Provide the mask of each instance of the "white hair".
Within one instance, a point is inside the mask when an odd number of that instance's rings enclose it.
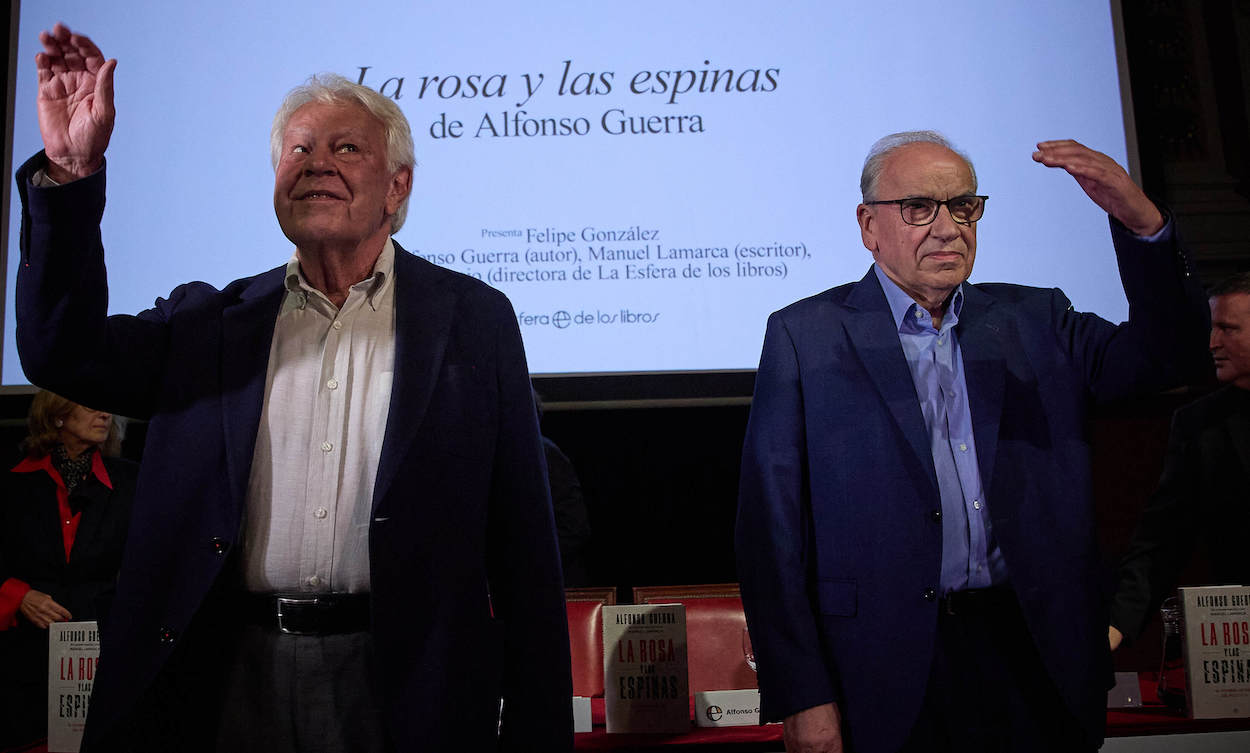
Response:
[[[932,143],[952,151],[966,163],[972,177],[974,192],[977,185],[976,172],[971,160],[965,153],[958,149],[941,133],[931,130],[918,130],[901,132],[888,135],[876,141],[870,149],[864,163],[861,175],[860,185],[863,201],[868,202],[877,199],[876,188],[887,158],[892,151],[907,144],[918,143]]]
[[[393,100],[368,87],[353,82],[336,74],[312,75],[306,83],[290,91],[275,116],[271,132],[271,158],[275,171],[281,158],[283,136],[288,122],[297,109],[308,103],[359,105],[364,108],[382,124],[385,133],[387,170],[393,173],[402,167],[415,168],[415,151],[409,123],[403,113]],[[391,218],[391,233],[397,232],[402,226],[406,217],[409,196],[405,198]]]

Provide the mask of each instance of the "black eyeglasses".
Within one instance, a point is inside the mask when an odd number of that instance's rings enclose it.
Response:
[[[897,204],[904,223],[915,226],[926,226],[934,221],[941,206],[947,207],[953,221],[960,224],[970,224],[977,221],[982,217],[988,196],[974,195],[965,195],[951,198],[943,201],[927,197],[911,197],[891,200],[869,201],[864,203],[870,205]]]

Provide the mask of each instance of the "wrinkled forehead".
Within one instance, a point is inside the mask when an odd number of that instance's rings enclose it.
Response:
[[[283,131],[284,137],[291,134],[327,135],[338,132],[350,132],[365,135],[381,135],[384,131],[382,122],[360,104],[348,101],[325,102],[315,101],[302,105],[293,112]]]
[[[958,154],[940,145],[926,142],[920,142],[903,145],[891,151],[886,157],[878,184],[878,193],[884,196],[888,193],[892,198],[901,198],[909,196],[927,196],[942,199],[974,191],[976,188],[972,173],[967,164]]]

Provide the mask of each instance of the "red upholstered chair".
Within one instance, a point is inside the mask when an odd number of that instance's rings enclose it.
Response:
[[[711,690],[746,689],[758,687],[755,674],[745,663],[743,651],[743,634],[745,619],[738,584],[711,584],[704,585],[634,587],[634,603],[682,603],[686,609],[687,639],[690,693]]]
[[[602,588],[566,588],[566,609],[570,638],[570,647],[572,659],[573,691],[574,696],[604,696],[604,680],[602,622],[602,606],[616,604],[616,589],[612,587]]]

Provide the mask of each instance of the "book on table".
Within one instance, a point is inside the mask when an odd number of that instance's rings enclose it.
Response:
[[[1190,717],[1197,718],[1250,717],[1250,587],[1239,586],[1180,587],[1179,596],[1182,605],[1187,704]]]
[[[689,700],[685,610],[682,604],[643,604],[637,605],[604,606],[603,625],[606,732],[638,732],[671,733],[688,731],[691,725]]]

